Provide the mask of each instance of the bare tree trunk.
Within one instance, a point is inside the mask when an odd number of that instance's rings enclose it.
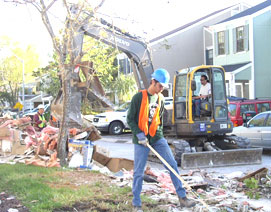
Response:
[[[69,117],[70,105],[71,88],[70,77],[69,77],[73,67],[69,66],[61,65],[62,79],[62,84],[63,94],[62,92],[63,98],[63,114],[61,122],[59,134],[58,139],[58,148],[57,146],[58,157],[60,160],[60,164],[62,167],[66,165],[67,165],[67,145],[69,125]]]

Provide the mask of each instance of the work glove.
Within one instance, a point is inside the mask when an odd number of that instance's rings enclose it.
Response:
[[[144,146],[147,146],[148,140],[144,133],[143,132],[136,134],[136,135],[138,139],[138,143]]]

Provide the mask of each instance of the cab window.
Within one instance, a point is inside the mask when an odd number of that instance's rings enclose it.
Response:
[[[175,95],[176,101],[185,101],[186,99],[186,87],[187,79],[186,75],[179,75],[176,80],[176,88]]]
[[[229,105],[228,109],[231,116],[235,116],[236,114],[236,104],[229,104]]]
[[[216,71],[215,69],[213,77],[213,96],[215,100],[225,100],[225,93],[224,82],[223,73],[220,71]]]

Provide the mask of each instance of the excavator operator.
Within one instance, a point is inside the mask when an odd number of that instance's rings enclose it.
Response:
[[[193,115],[197,118],[200,117],[200,113],[201,109],[200,106],[202,101],[206,101],[210,95],[211,93],[211,86],[206,75],[201,75],[201,80],[200,78],[201,86],[199,93],[199,96],[192,97],[192,104],[193,102],[192,111]]]

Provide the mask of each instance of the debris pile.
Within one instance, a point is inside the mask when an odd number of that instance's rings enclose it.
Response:
[[[225,175],[214,172],[207,172],[202,169],[193,170],[181,176],[192,189],[193,193],[188,191],[188,197],[197,201],[202,200],[207,204],[209,208],[204,207],[200,202],[191,211],[225,211],[229,212],[238,211],[247,212],[258,211],[265,212],[270,211],[271,205],[271,178],[270,169],[266,168],[262,168],[252,173],[235,172]],[[17,120],[0,119],[0,154],[5,156],[6,161],[21,162],[46,167],[60,167],[57,157],[57,141],[59,129],[49,126],[38,132],[32,127],[30,118],[24,118]],[[126,186],[132,187],[133,173],[133,161],[122,158],[111,158],[105,148],[97,146],[92,147],[91,157],[84,157],[85,152],[89,156],[90,141],[95,141],[101,137],[95,127],[90,124],[86,124],[82,129],[73,128],[69,129],[68,152],[68,158],[71,167],[80,167],[82,168],[80,164],[89,164],[92,157],[93,161],[91,167],[83,167],[99,171],[111,177],[113,183],[121,187]],[[144,174],[144,181],[142,191],[154,200],[163,202],[162,208],[168,211],[185,211],[185,209],[178,208],[178,199],[176,195],[175,190],[168,172],[164,170],[154,169],[147,167]],[[4,158],[0,157],[0,164]],[[71,164],[74,158],[75,163]]]
[[[0,118],[0,155],[5,156],[2,160],[18,162],[22,162],[28,164],[46,167],[60,167],[59,161],[57,157],[57,148],[59,128],[57,128],[50,126],[45,127],[41,132],[37,132],[31,124],[31,117],[26,117],[15,120],[4,118]],[[85,122],[82,129],[77,129],[75,128],[69,129],[69,138],[81,140],[89,140],[94,141],[100,139],[100,135],[96,128],[89,123]],[[70,159],[75,148],[69,148],[69,159]]]
[[[228,175],[224,175],[214,172],[208,173],[202,170],[191,171],[187,174],[181,176],[195,192],[197,196],[188,191],[188,196],[196,201],[202,200],[207,204],[209,208],[205,208],[199,202],[193,209],[187,211],[227,211],[229,212],[242,211],[246,212],[251,211],[260,211],[264,212],[270,211],[271,205],[271,200],[270,196],[271,186],[270,174],[268,169],[264,168],[259,171],[245,175],[241,172],[234,172]],[[142,191],[156,201],[160,201],[169,202],[166,206],[168,211],[185,211],[184,209],[178,208],[178,200],[172,183],[169,174],[165,171],[147,168],[144,175],[144,181]],[[121,187],[126,186],[132,186],[133,171],[123,170],[110,175],[114,183]],[[244,182],[245,179],[255,179],[260,179],[258,187],[254,188],[249,187],[249,183]],[[253,193],[258,192],[259,194],[258,198],[255,196],[249,196],[249,191]]]

